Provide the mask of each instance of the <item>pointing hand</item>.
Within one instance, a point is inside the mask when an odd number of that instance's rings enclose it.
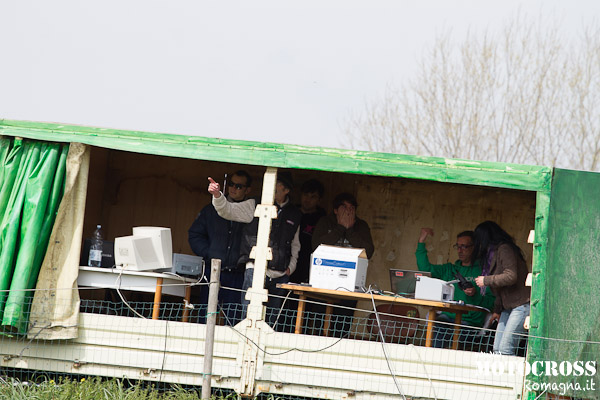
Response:
[[[220,187],[219,183],[215,182],[211,177],[208,177],[209,182],[210,182],[208,186],[208,191],[213,197],[218,198],[221,196]]]

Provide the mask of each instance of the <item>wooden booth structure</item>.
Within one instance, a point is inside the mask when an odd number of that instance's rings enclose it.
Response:
[[[72,217],[70,262],[79,255],[82,239],[90,237],[97,224],[102,224],[107,239],[131,234],[131,227],[147,225],[171,227],[174,252],[192,254],[187,241],[187,230],[202,207],[211,201],[206,189],[208,176],[222,182],[224,175],[243,168],[253,176],[252,195],[260,196],[266,166],[289,170],[297,187],[312,177],[322,181],[326,189],[321,205],[330,213],[333,196],[343,191],[353,193],[358,201],[357,215],[369,223],[376,250],[369,264],[367,282],[389,291],[389,268],[416,269],[415,249],[421,227],[432,227],[437,234],[427,242],[431,262],[440,263],[457,259],[452,247],[457,233],[492,219],[509,232],[524,251],[532,276],[530,335],[541,338],[567,339],[580,345],[549,345],[544,339],[529,340],[528,360],[597,360],[597,345],[587,343],[600,340],[599,291],[600,260],[594,245],[600,240],[600,174],[544,167],[277,144],[18,121],[0,120],[0,135],[6,139],[71,144],[70,153],[77,147],[85,168],[79,169],[79,191],[84,191],[80,228]],[[169,346],[184,349],[203,337],[202,325],[177,322],[128,320],[82,313],[76,316],[77,327],[64,336],[59,333],[65,324],[56,324],[50,329],[28,333],[36,354],[20,349],[18,340],[5,339],[3,367],[44,369],[111,376],[134,376],[144,379],[197,384],[202,371],[189,369],[202,358],[202,351],[173,350],[172,364],[164,360],[166,333],[176,335]],[[380,398],[394,398],[398,384],[387,374],[372,377],[373,387],[361,379],[359,384],[347,368],[348,357],[360,357],[347,339],[329,360],[306,359],[298,354],[269,365],[269,352],[260,353],[252,383],[244,382],[240,340],[234,333],[217,329],[217,345],[221,345],[216,361],[214,384],[244,392],[250,384],[252,394],[260,391],[326,398],[370,398],[365,393],[379,393]],[[464,362],[450,362],[439,371],[432,366],[442,360],[454,360],[451,350],[426,349],[428,353],[397,353],[397,362],[430,363],[433,369],[423,376],[406,366],[401,385],[414,396],[464,399],[489,394],[491,398],[519,398],[523,392],[523,379],[509,382],[510,378],[479,380],[473,378],[474,355],[465,355]],[[305,383],[293,381],[303,368],[314,368],[313,363],[329,364],[325,379],[309,375]],[[294,335],[275,333],[265,336],[263,344],[282,352]],[[330,345],[333,338],[306,337],[290,347]],[[109,344],[100,339],[101,325],[116,324]],[[144,362],[127,362],[140,347],[145,349]],[[107,347],[120,347],[123,353],[107,356]],[[45,278],[54,289],[65,280]],[[380,348],[362,344],[362,351],[374,353]],[[531,230],[535,231],[534,244],[526,243]],[[299,190],[292,192],[292,201],[299,202]],[[357,364],[370,364],[368,353]],[[39,276],[53,276],[43,266]],[[53,234],[61,228],[57,219]],[[103,355],[111,359],[96,363]],[[160,376],[155,365],[161,363]],[[46,287],[38,281],[37,289]],[[433,395],[428,386],[436,387]]]

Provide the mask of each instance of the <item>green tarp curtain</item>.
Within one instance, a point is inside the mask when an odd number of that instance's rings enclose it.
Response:
[[[600,174],[590,172],[555,169],[551,196],[548,235],[549,248],[547,253],[545,293],[546,301],[543,319],[546,328],[539,334],[549,339],[540,341],[537,360],[548,360],[558,362],[599,362],[600,356],[600,254],[597,247],[600,240]],[[593,378],[596,388],[600,387],[600,372],[592,376],[568,374],[551,374],[542,376],[543,382],[570,384],[577,382],[584,388]],[[581,393],[569,389],[563,394],[576,397],[600,399],[600,392],[589,392]]]
[[[60,200],[63,192],[68,144],[63,144],[4,138],[0,138],[0,260],[0,317],[3,331],[26,333],[29,307],[40,268],[46,249]]]

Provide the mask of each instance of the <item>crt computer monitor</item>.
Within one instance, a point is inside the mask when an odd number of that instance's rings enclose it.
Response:
[[[115,239],[115,264],[119,267],[130,270],[143,271],[159,269],[172,267],[172,241],[170,228],[156,227],[146,227],[134,227],[132,236],[119,237]]]

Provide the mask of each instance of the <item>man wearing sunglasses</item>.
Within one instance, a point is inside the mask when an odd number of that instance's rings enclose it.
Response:
[[[480,266],[474,259],[473,255],[474,247],[472,231],[465,231],[458,234],[456,242],[452,247],[457,251],[458,259],[453,263],[446,263],[438,265],[430,264],[425,243],[427,237],[435,235],[432,228],[422,228],[418,242],[416,257],[419,270],[431,272],[432,277],[448,281],[457,280],[459,273],[468,283],[461,285],[455,282],[454,300],[490,309],[493,307],[495,298],[489,289],[482,296],[474,282],[482,270]],[[444,324],[436,324],[434,330],[433,347],[445,348],[450,345],[453,334],[453,326]],[[462,325],[479,328],[483,326],[486,314],[482,312],[471,311],[462,316]],[[465,328],[461,330],[459,342],[464,349],[467,342],[472,343],[477,331],[473,329]],[[441,322],[453,323],[455,319],[455,314],[444,312],[436,319]]]
[[[243,227],[246,224],[227,220],[219,216],[213,205],[210,204],[203,208],[188,231],[188,237],[190,246],[196,255],[203,257],[206,263],[205,274],[210,281],[210,260],[214,258],[222,260],[220,278],[221,289],[219,293],[219,302],[222,306],[227,318],[232,325],[236,324],[241,318],[240,293],[244,277],[244,267],[238,265]],[[233,174],[227,184],[227,192],[226,201],[234,203],[243,202],[251,191],[252,177],[244,170],[239,170]],[[208,286],[201,286],[200,302],[205,305],[208,300]]]
[[[289,195],[294,186],[290,171],[278,171],[274,197],[274,204],[277,208],[277,218],[272,221],[269,246],[272,250],[272,259],[268,262],[265,281],[265,286],[269,294],[267,305],[267,322],[281,331],[284,316],[277,321],[287,290],[277,288],[277,283],[289,283],[289,276],[295,271],[300,247],[299,230],[302,214],[291,202]],[[259,219],[253,216],[256,205],[255,199],[234,203],[224,201],[219,190],[219,184],[209,178],[208,192],[213,195],[213,205],[221,217],[231,220],[248,223],[243,230],[238,263],[246,268],[242,290],[241,303],[246,305],[250,302],[245,298],[245,294],[252,284],[254,269],[254,261],[250,256],[252,247],[256,244]]]

